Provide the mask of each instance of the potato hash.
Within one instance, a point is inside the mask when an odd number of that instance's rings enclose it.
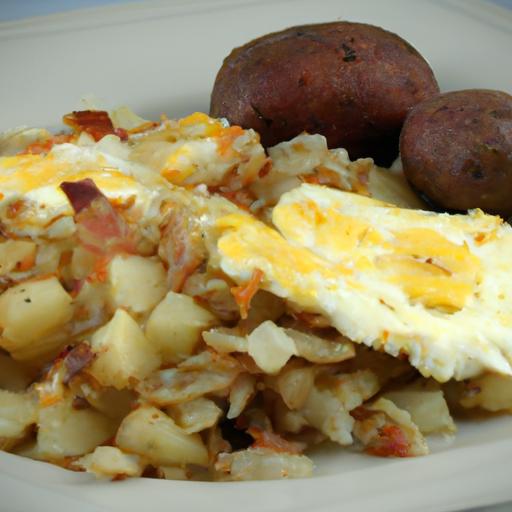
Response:
[[[180,120],[145,121],[124,107],[115,111],[77,111],[63,117],[71,131],[55,135],[39,128],[7,131],[0,137],[0,445],[5,451],[105,478],[144,477],[222,481],[306,477],[315,469],[307,449],[325,441],[384,458],[428,455],[428,434],[453,435],[457,429],[452,415],[469,409],[512,411],[512,274],[512,228],[496,217],[474,210],[463,216],[429,212],[408,186],[398,162],[390,169],[377,168],[371,159],[350,160],[345,149],[329,149],[324,136],[303,134],[264,151],[257,133],[198,112]]]

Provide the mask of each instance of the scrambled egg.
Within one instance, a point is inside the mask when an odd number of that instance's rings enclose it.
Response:
[[[385,351],[394,356],[405,355],[422,374],[444,382],[451,378],[463,379],[487,370],[512,375],[512,275],[510,268],[512,257],[512,228],[499,218],[474,211],[467,215],[452,215],[400,208],[366,197],[318,186],[305,184],[282,196],[272,215],[274,229],[246,214],[232,214],[218,220],[217,226],[222,232],[218,242],[220,266],[224,272],[240,283],[248,280],[256,268],[264,273],[262,287],[292,302],[304,310],[323,314],[341,332],[353,340]]]

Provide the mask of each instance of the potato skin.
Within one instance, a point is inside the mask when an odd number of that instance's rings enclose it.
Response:
[[[499,91],[475,89],[451,92],[438,95],[416,106],[410,113],[405,122],[400,139],[400,147],[404,173],[414,188],[425,196],[436,206],[449,210],[466,210],[477,207],[487,212],[500,215],[508,219],[512,214],[512,95]]]
[[[259,131],[264,146],[271,146],[284,140],[288,140],[304,131],[324,134],[330,147],[345,147],[352,158],[372,156],[380,162],[389,162],[398,154],[398,136],[408,110],[417,103],[437,93],[439,89],[430,66],[414,48],[398,36],[379,27],[351,22],[328,23],[299,26],[263,36],[233,50],[219,70],[211,96],[210,114],[215,117],[225,117],[232,123]]]

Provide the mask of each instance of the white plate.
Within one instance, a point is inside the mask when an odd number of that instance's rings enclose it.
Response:
[[[431,63],[443,90],[479,87],[496,88],[512,92],[512,68],[509,57],[512,46],[512,14],[490,4],[473,1],[447,1],[293,0],[179,0],[171,2],[160,1],[102,8],[0,24],[0,62],[2,66],[0,106],[0,129],[26,124],[46,126],[57,125],[61,115],[77,107],[80,96],[93,93],[110,105],[129,104],[141,115],[155,117],[165,111],[170,117],[208,108],[209,93],[218,67],[230,49],[256,36],[296,24],[342,19],[375,23],[400,34],[416,46]],[[70,472],[0,452],[0,511],[138,511],[248,512],[265,511],[363,511],[447,511],[512,500],[509,470],[512,457],[512,420],[507,417],[462,425],[455,441],[433,440],[434,453],[428,457],[402,460],[382,460],[331,448],[315,455],[317,473],[311,480],[222,484],[137,480],[113,483],[98,483],[87,475]]]

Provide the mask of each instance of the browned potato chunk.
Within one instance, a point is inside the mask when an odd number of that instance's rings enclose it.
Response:
[[[405,175],[413,186],[436,206],[451,210],[466,210],[478,207],[490,213],[509,217],[512,213],[512,96],[503,92],[488,90],[462,90],[438,95],[416,106],[407,117],[401,136],[400,147]]]
[[[233,50],[225,60],[216,78],[211,98],[210,112],[213,117],[226,117],[231,123],[259,131],[264,146],[271,146],[305,132],[322,134],[327,138],[329,147],[345,147],[352,158],[372,156],[380,163],[389,164],[398,152],[398,136],[408,110],[414,105],[438,92],[438,86],[429,65],[413,47],[398,36],[379,27],[342,21],[338,22],[299,26],[263,36]]]

